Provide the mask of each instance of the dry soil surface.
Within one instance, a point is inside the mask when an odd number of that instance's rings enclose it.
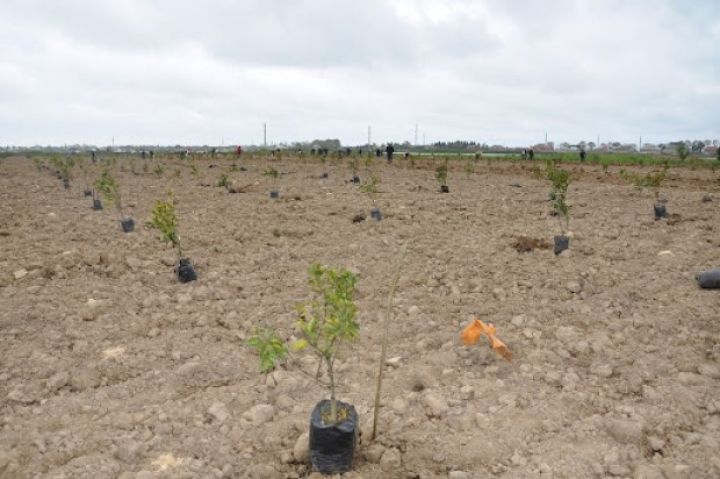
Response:
[[[228,173],[241,193],[231,194],[215,185],[232,160],[198,160],[196,177],[187,164],[168,160],[161,178],[123,160],[116,170],[128,212],[136,221],[137,231],[124,235],[112,206],[93,212],[78,168],[67,191],[49,170],[38,171],[27,158],[0,159],[0,478],[315,478],[307,462],[307,434],[310,410],[328,391],[313,379],[317,361],[302,354],[268,376],[258,373],[258,357],[244,343],[257,325],[275,328],[285,340],[295,336],[296,304],[308,298],[307,269],[315,261],[356,271],[361,339],[341,351],[338,369],[340,399],[353,403],[361,416],[363,434],[349,478],[715,478],[720,477],[720,290],[700,290],[693,277],[697,271],[720,266],[720,186],[713,171],[672,169],[662,190],[671,218],[654,221],[651,198],[620,181],[616,167],[605,176],[598,166],[574,166],[568,201],[572,206],[570,250],[556,257],[548,248],[519,254],[512,246],[520,235],[550,241],[560,227],[549,213],[548,182],[532,176],[529,165],[481,162],[469,177],[458,164],[449,175],[450,194],[439,193],[432,168],[414,169],[377,163],[372,167],[382,180],[377,200],[384,218],[353,223],[353,216],[370,212],[370,199],[350,183],[346,164],[325,165],[288,159],[272,164],[281,171],[279,200],[268,198],[267,160],[240,160],[247,170]],[[198,270],[198,281],[180,285],[173,272],[174,254],[146,224],[155,199],[163,198],[168,187],[175,193],[183,245]],[[399,250],[408,242],[408,252],[394,302],[378,439],[368,441],[385,306]],[[506,363],[485,344],[461,347],[457,333],[476,316],[494,324],[515,358]],[[100,165],[87,165],[91,179],[98,176]]]

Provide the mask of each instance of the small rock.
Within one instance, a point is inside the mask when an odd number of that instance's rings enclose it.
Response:
[[[395,356],[397,357],[390,358],[386,360],[386,365],[392,367],[396,368],[399,367],[402,359],[400,356]]]
[[[137,270],[138,269],[142,266],[142,262],[137,258],[133,256],[127,256],[126,259],[126,263],[129,268],[133,270]]]
[[[46,385],[47,389],[54,392],[63,387],[68,383],[70,379],[69,375],[66,371],[62,371],[57,373],[48,379],[47,378]]]
[[[219,423],[223,423],[230,415],[225,404],[221,402],[215,402],[208,408],[207,412],[210,416],[214,418],[215,421]]]
[[[401,454],[396,448],[390,448],[385,450],[380,461],[380,466],[383,471],[392,471],[400,468],[402,464]]]
[[[448,408],[448,404],[446,400],[440,395],[436,393],[431,392],[426,394],[423,400],[425,407],[426,405],[427,412],[430,417],[442,417],[447,414]]]
[[[248,468],[249,469],[244,477],[251,479],[282,479],[283,475],[278,471],[270,464],[256,464]]]
[[[650,447],[654,452],[658,452],[663,450],[662,449],[665,447],[665,443],[662,439],[655,436],[649,436],[648,439],[648,443]]]
[[[613,373],[613,368],[610,364],[606,363],[596,363],[590,366],[590,372],[595,375],[605,378],[611,377]]]
[[[32,393],[24,390],[19,387],[17,387],[8,393],[6,397],[11,401],[13,401],[25,404],[30,404],[35,403],[36,399]]]
[[[379,463],[385,451],[385,447],[378,443],[373,443],[365,450],[365,456],[366,460],[370,463],[375,464]]]
[[[291,464],[294,460],[293,453],[290,451],[282,451],[280,454],[280,462],[283,464]]]
[[[188,377],[194,375],[200,368],[200,363],[194,361],[190,361],[183,364],[177,368],[177,374],[183,376]]]
[[[566,283],[566,287],[569,292],[576,294],[581,292],[582,290],[582,285],[577,281],[570,281]]]
[[[468,385],[466,385],[460,388],[460,395],[463,400],[471,400],[474,396],[474,388]]]
[[[704,203],[712,202],[713,200],[712,196],[708,194],[707,194],[703,196],[701,201]]]
[[[260,425],[269,422],[273,419],[274,413],[274,407],[269,404],[260,404],[254,406],[250,409],[243,413],[243,418],[248,421],[255,425]]]
[[[27,276],[28,272],[25,268],[17,270],[13,273],[15,280],[19,280],[26,276]]]
[[[699,374],[687,372],[679,372],[678,375],[678,381],[683,384],[688,385],[702,385],[705,381],[704,377]]]
[[[502,301],[505,300],[506,296],[505,290],[501,288],[497,287],[492,290],[492,292],[493,296],[498,300]]]
[[[633,475],[633,479],[665,479],[666,477],[660,468],[654,465],[646,464],[641,464],[634,469]]]
[[[548,370],[545,375],[545,380],[548,384],[556,386],[560,385],[562,380],[562,376],[561,373],[555,370]]]
[[[620,443],[627,444],[641,444],[644,438],[643,427],[641,423],[629,420],[608,419],[605,424],[608,434]]]
[[[697,370],[700,375],[712,378],[713,379],[720,379],[720,367],[714,364],[706,363],[698,365]]]
[[[518,466],[524,466],[527,462],[527,461],[519,452],[515,451],[511,458],[511,461],[513,465]]]
[[[413,305],[409,307],[407,311],[408,315],[413,316],[417,315],[420,311],[420,309],[418,306],[414,305]]]
[[[123,445],[118,448],[115,452],[114,457],[125,463],[130,464],[136,463],[141,456],[145,453],[145,447],[143,443],[139,442],[134,442],[132,443]]]
[[[84,391],[88,389],[92,389],[98,387],[100,383],[100,378],[98,374],[94,369],[86,368],[79,368],[73,372],[70,378],[70,384],[73,390],[78,391]]]
[[[408,408],[407,402],[404,398],[400,397],[398,397],[393,400],[391,408],[398,414],[404,414],[407,410],[407,406]]]
[[[304,432],[297,439],[293,448],[293,455],[295,462],[300,463],[305,463],[309,462],[309,432]]]
[[[463,471],[454,470],[449,472],[448,477],[450,479],[469,479],[469,476],[467,472]]]
[[[630,472],[629,468],[626,466],[622,464],[612,464],[607,467],[609,473],[614,476],[619,476],[626,477]]]

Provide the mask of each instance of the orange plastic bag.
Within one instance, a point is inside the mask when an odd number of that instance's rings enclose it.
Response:
[[[486,334],[488,336],[491,346],[495,352],[508,361],[512,361],[512,354],[505,344],[495,336],[496,332],[496,327],[492,324],[486,324],[476,318],[471,324],[464,328],[461,334],[461,341],[467,346],[475,344],[478,342],[482,334]]]

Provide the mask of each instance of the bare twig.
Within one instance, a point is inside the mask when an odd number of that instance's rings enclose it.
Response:
[[[407,252],[408,242],[400,250],[396,268],[388,298],[386,314],[383,326],[383,334],[381,340],[381,350],[374,402],[373,422],[372,431],[370,439],[372,441],[375,439],[377,431],[377,424],[379,412],[381,389],[386,356],[389,332],[389,326],[391,321],[394,297],[399,281],[400,274],[402,269],[404,258]]]

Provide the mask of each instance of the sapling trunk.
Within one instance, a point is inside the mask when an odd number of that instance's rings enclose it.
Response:
[[[116,208],[118,211],[120,218],[122,222],[125,218],[123,213],[121,200],[121,196],[119,191],[116,192],[115,204]]]
[[[386,314],[383,326],[383,334],[381,338],[381,351],[374,402],[373,423],[370,441],[375,439],[377,431],[377,424],[379,412],[381,389],[386,357],[389,332],[389,325],[391,320],[394,295],[398,284],[403,262],[407,249],[407,243],[401,248],[397,266],[389,294],[388,299]]]
[[[331,400],[330,419],[330,423],[334,425],[337,421],[337,406],[335,392],[335,385],[333,367],[333,358],[325,356],[330,380]]]

